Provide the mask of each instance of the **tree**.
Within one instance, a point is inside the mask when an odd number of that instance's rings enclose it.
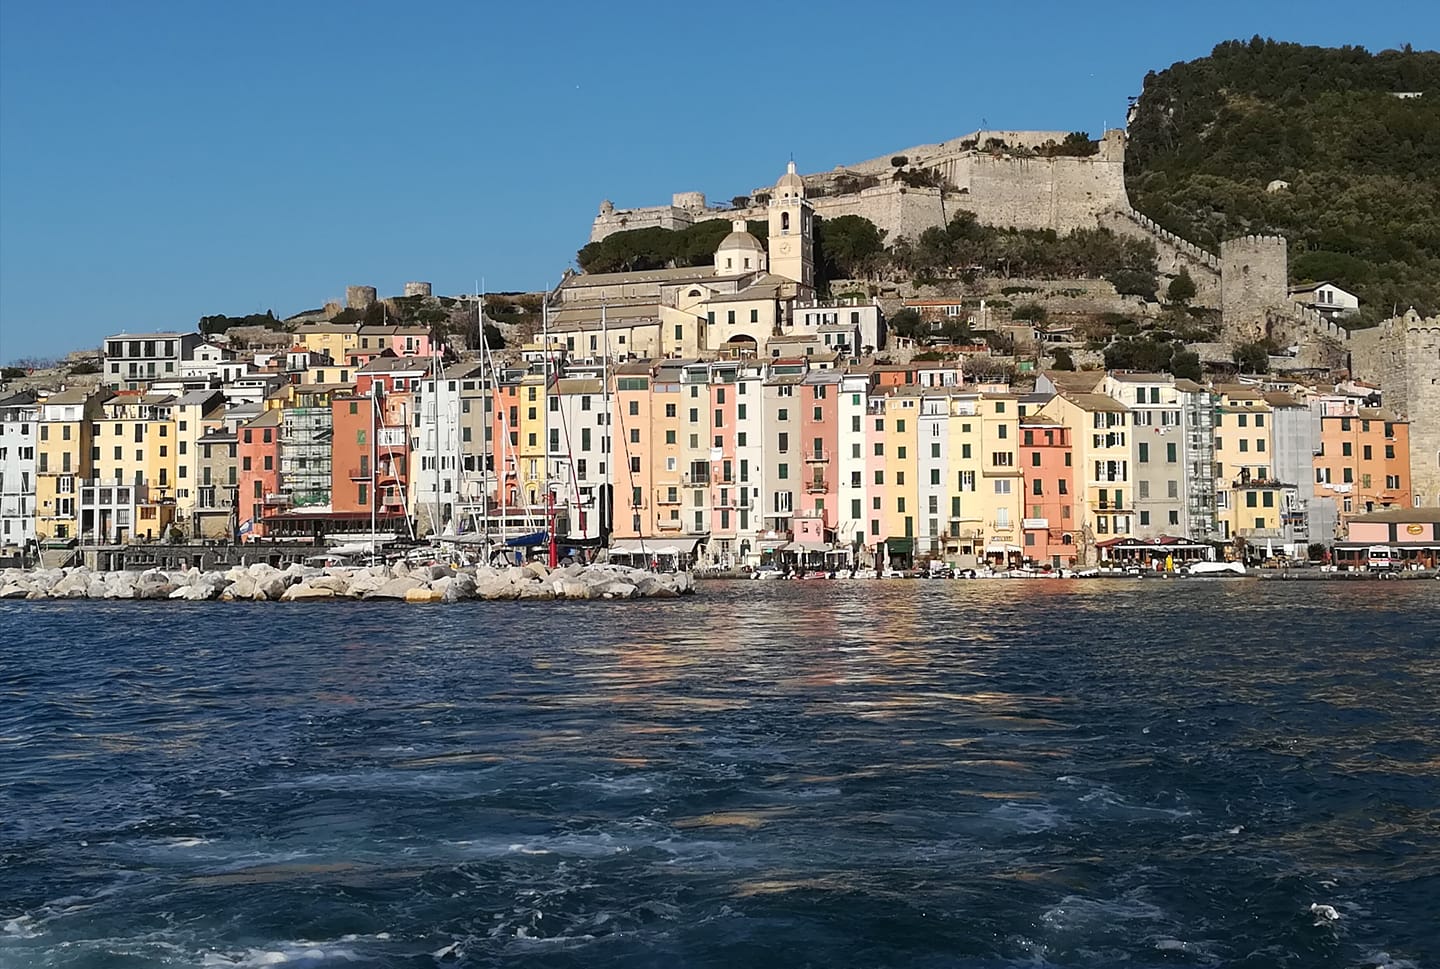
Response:
[[[1176,378],[1193,380],[1199,382],[1202,378],[1202,372],[1200,359],[1198,353],[1188,350],[1175,350],[1171,358],[1170,371]]]
[[[872,272],[884,250],[884,233],[869,220],[858,215],[846,215],[831,219],[816,218],[814,223],[817,263],[821,269],[821,278],[826,281],[839,278],[865,278]]]
[[[1052,356],[1053,360],[1052,369],[1060,371],[1071,371],[1075,370],[1075,366],[1073,358],[1069,350],[1063,347],[1055,347],[1052,352]]]
[[[888,327],[896,336],[911,339],[917,338],[921,335],[922,323],[919,312],[912,308],[904,308],[893,315],[888,321]]]
[[[1041,304],[1034,302],[1027,302],[1016,306],[1012,312],[1012,319],[1018,321],[1024,321],[1038,323],[1044,323],[1048,316],[1046,308]]]
[[[1269,366],[1269,346],[1263,342],[1251,342],[1236,347],[1232,353],[1232,359],[1242,373],[1262,374],[1268,372]]]
[[[1183,306],[1196,296],[1197,290],[1194,282],[1186,268],[1182,268],[1178,274],[1172,279],[1167,288],[1167,301],[1178,306]]]

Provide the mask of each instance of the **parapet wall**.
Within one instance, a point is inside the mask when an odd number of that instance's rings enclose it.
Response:
[[[1378,329],[1378,376],[1384,406],[1409,419],[1411,479],[1415,495],[1426,508],[1440,506],[1440,418],[1440,330],[1440,316],[1423,318],[1412,309],[1403,315],[1383,322]]]

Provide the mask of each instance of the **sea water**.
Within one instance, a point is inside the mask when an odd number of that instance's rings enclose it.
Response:
[[[694,599],[619,603],[289,604],[0,602],[0,966],[129,967],[171,966],[916,967],[1090,966],[1393,967],[1440,964],[1440,583],[840,581],[706,583]]]

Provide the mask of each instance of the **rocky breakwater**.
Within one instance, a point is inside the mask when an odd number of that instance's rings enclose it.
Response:
[[[263,563],[207,572],[196,569],[173,571],[154,569],[142,572],[95,572],[85,568],[0,571],[0,599],[156,599],[289,602],[342,599],[407,601],[414,603],[453,602],[474,600],[671,598],[694,592],[694,582],[689,572],[658,574],[616,565],[573,565],[551,570],[538,563],[506,568],[390,565],[369,567],[314,568],[296,564],[282,570]]]

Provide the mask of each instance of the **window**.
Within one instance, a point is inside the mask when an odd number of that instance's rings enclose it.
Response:
[[[784,480],[788,479],[788,464],[784,463],[777,463],[777,475],[780,480]]]
[[[1032,494],[1035,496],[1043,496],[1043,485],[1042,480],[1037,478],[1032,481]]]
[[[1007,495],[1011,494],[1012,488],[1012,484],[1010,479],[998,479],[994,481],[994,493],[998,495]]]
[[[1143,442],[1138,444],[1138,461],[1141,463],[1148,463],[1149,459],[1149,444]]]
[[[1172,442],[1166,445],[1167,452],[1166,459],[1168,463],[1177,463],[1177,445]]]

